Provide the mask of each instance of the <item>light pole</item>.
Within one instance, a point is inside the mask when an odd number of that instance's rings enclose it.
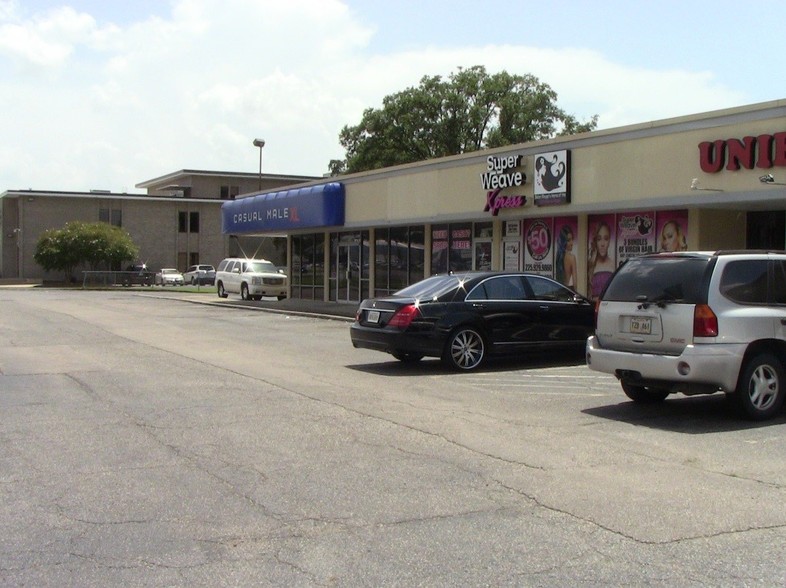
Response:
[[[262,149],[265,145],[265,140],[263,139],[257,138],[253,140],[253,145],[259,148],[259,191],[261,191],[262,177]]]

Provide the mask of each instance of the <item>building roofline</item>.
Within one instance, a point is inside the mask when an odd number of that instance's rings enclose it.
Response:
[[[256,180],[260,177],[260,173],[248,172],[240,172],[182,169],[162,176],[141,182],[135,185],[136,188],[145,189],[154,188],[160,184],[165,183],[177,183],[176,180],[191,176],[212,177],[230,177]],[[321,176],[314,176],[283,174],[275,174],[263,173],[262,180],[267,179],[284,180],[296,182],[306,182],[316,180],[321,178]]]
[[[44,197],[67,198],[82,198],[126,200],[136,200],[170,202],[176,201],[181,202],[222,204],[228,200],[212,198],[208,199],[204,198],[198,198],[148,195],[144,193],[115,193],[107,191],[91,191],[85,192],[63,191],[50,191],[26,189],[24,190],[6,190],[0,194],[0,199],[5,198]]]

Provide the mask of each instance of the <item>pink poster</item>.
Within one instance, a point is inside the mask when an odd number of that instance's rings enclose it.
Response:
[[[574,216],[556,217],[553,222],[554,230],[555,249],[554,278],[562,284],[574,289],[578,288],[577,267],[576,257],[580,254],[577,247],[578,219],[575,215]]]
[[[616,268],[615,261],[616,238],[615,231],[616,224],[614,214],[606,215],[591,215],[588,219],[587,291],[589,296],[593,299],[598,299],[603,289]]]
[[[627,259],[648,253],[653,253],[656,249],[655,211],[645,211],[643,212],[632,212],[620,213],[616,214],[617,226],[617,266],[621,265]]]
[[[662,211],[657,214],[657,242],[658,251],[683,251],[687,250],[687,236],[688,214],[688,210],[679,210],[675,211]]]
[[[524,271],[552,277],[553,273],[553,255],[552,218],[543,219],[529,219],[524,221],[524,241],[525,245]]]

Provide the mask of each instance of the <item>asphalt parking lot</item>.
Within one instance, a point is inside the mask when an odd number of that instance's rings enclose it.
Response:
[[[786,417],[759,424],[734,420],[720,396],[671,399],[659,406],[639,407],[627,401],[612,378],[586,370],[580,356],[536,357],[496,362],[478,373],[457,374],[430,360],[409,367],[376,352],[352,349],[346,317],[329,320],[281,306],[265,311],[261,307],[140,292],[100,292],[1,289],[0,309],[0,584],[6,586],[245,586],[249,585],[454,586],[737,586],[786,584],[786,469]]]

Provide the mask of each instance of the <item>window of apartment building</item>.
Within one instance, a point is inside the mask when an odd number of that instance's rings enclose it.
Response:
[[[200,223],[199,212],[193,212],[179,211],[178,216],[178,232],[183,233],[189,232],[192,233],[199,233],[199,225]]]
[[[220,199],[230,199],[234,200],[239,193],[239,186],[225,185],[220,186]]]
[[[99,211],[99,221],[107,223],[117,227],[122,227],[122,210],[118,209],[102,208]]]

